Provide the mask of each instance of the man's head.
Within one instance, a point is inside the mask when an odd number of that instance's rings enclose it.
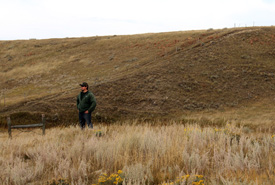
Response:
[[[81,90],[85,92],[86,91],[87,91],[89,87],[88,84],[89,83],[83,82],[82,84],[78,84],[81,86]]]

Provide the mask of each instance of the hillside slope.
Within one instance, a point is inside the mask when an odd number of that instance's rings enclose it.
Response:
[[[124,36],[115,36],[37,40],[13,41],[0,41],[0,49],[1,107],[1,115],[16,114],[22,116],[21,112],[32,113],[46,113],[50,121],[60,120],[69,122],[77,120],[76,107],[76,96],[79,92],[79,83],[86,81],[90,84],[90,88],[96,96],[98,104],[95,114],[98,119],[137,118],[141,117],[148,118],[157,117],[168,118],[175,115],[183,114],[187,111],[217,110],[222,111],[231,107],[238,107],[259,101],[266,97],[272,101],[274,97],[275,81],[275,27],[255,27],[251,28],[243,28],[178,32],[147,34]]]

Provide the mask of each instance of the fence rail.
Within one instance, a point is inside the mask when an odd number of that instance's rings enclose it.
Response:
[[[46,115],[42,114],[42,123],[33,124],[25,125],[13,125],[12,126],[10,117],[7,117],[7,121],[8,129],[9,137],[12,138],[12,129],[25,128],[29,128],[42,127],[42,134],[45,135],[45,128],[46,124],[45,120],[45,116]]]

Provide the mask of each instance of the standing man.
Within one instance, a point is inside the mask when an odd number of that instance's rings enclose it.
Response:
[[[79,121],[81,129],[84,129],[85,127],[85,122],[86,122],[88,127],[92,129],[93,127],[93,125],[91,119],[91,113],[95,110],[96,104],[96,100],[92,92],[89,91],[89,87],[87,83],[86,82],[82,82],[84,83],[80,84],[81,88],[81,92],[80,93],[77,97],[77,108],[79,111]]]

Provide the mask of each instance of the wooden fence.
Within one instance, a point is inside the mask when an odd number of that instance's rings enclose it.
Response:
[[[7,117],[8,131],[10,139],[12,136],[11,131],[13,130],[11,129],[26,128],[31,128],[42,127],[42,134],[45,135],[45,128],[46,124],[45,120],[45,116],[46,115],[42,114],[42,123],[33,124],[25,125],[13,125],[12,126],[10,117]]]

